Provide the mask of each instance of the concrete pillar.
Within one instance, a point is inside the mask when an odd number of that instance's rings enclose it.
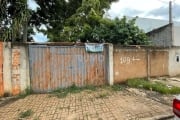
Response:
[[[22,92],[24,91],[28,88],[30,88],[29,72],[29,66],[28,61],[29,63],[28,57],[27,53],[28,55],[28,53],[26,45],[19,46],[20,48],[21,55],[20,58],[20,64],[21,62],[20,67],[20,81],[21,85],[20,83],[21,91]]]
[[[12,60],[11,55],[11,51],[12,53],[11,48],[11,43],[9,42],[4,42],[3,45],[3,73],[4,87],[4,91],[5,95],[10,95],[12,91],[12,87],[11,76],[11,58]]]
[[[28,88],[31,88],[30,77],[30,73],[29,60],[29,46],[27,44],[25,48],[26,54],[26,84]]]
[[[146,68],[147,66],[147,80],[150,80],[151,72],[150,74],[151,69],[150,60],[150,50],[148,48],[146,54],[147,54],[146,57],[147,63]]]
[[[108,44],[108,83],[109,85],[113,85],[114,83],[114,78],[113,65],[113,44]]]

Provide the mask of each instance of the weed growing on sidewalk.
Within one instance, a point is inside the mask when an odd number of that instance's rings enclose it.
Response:
[[[122,85],[117,84],[117,85],[110,86],[106,85],[101,86],[97,87],[90,85],[83,87],[79,87],[75,85],[73,85],[67,88],[60,88],[56,90],[55,90],[51,93],[50,97],[53,96],[55,96],[59,98],[63,98],[65,97],[70,93],[80,93],[80,92],[85,90],[96,91],[98,89],[104,89],[112,91],[120,91],[124,89],[125,87]]]
[[[125,89],[125,85],[121,84],[116,84],[112,86],[111,85],[111,90],[114,91],[120,91]]]
[[[159,82],[153,82],[143,79],[130,79],[127,81],[127,85],[130,87],[139,88],[155,91],[163,94],[179,94],[180,92],[180,87],[170,86],[167,85]]]
[[[103,93],[101,93],[96,96],[97,99],[107,98],[110,94],[107,92]]]
[[[40,120],[39,117],[36,117],[32,120]]]
[[[29,117],[30,116],[33,114],[33,111],[30,109],[26,110],[25,112],[21,112],[19,115],[19,117],[20,119]]]
[[[60,88],[52,92],[52,93],[53,94],[49,96],[53,96],[52,95],[55,96],[59,98],[64,98],[65,97],[70,93],[79,93],[84,90],[88,90],[95,91],[96,89],[96,87],[95,86],[91,86],[79,87],[73,84],[73,85],[67,88]]]
[[[18,95],[20,96],[17,97],[21,98],[24,98],[29,95],[33,93],[32,89],[28,87],[29,88],[26,88],[24,92]]]
[[[96,88],[108,90],[113,92],[114,91],[121,91],[125,89],[127,87],[123,84],[116,84],[111,86],[107,85],[103,85],[99,87]]]

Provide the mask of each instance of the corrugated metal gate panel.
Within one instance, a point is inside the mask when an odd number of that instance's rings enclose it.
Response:
[[[4,93],[4,88],[3,75],[3,42],[0,42],[0,95],[1,97]]]
[[[32,89],[36,92],[44,92],[51,91],[58,88],[62,88],[70,86],[74,84],[78,86],[93,85],[101,85],[106,83],[105,66],[105,52],[101,53],[87,53],[85,50],[84,46],[52,46],[34,45],[30,45],[29,47],[30,63],[31,81]]]

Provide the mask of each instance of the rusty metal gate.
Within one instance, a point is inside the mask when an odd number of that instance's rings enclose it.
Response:
[[[1,97],[4,93],[4,89],[3,76],[3,42],[0,42],[0,95]]]
[[[54,90],[58,88],[62,88],[70,86],[74,84],[78,86],[95,85],[101,85],[107,83],[106,74],[105,75],[106,70],[106,66],[105,68],[106,63],[105,59],[106,53],[105,51],[101,53],[87,53],[84,46],[58,46],[36,45],[30,45],[29,48],[30,70],[31,84],[33,91],[38,92],[46,92]]]

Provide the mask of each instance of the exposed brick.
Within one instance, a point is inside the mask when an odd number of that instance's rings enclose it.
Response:
[[[19,94],[20,92],[20,49],[18,48],[13,48],[12,51],[12,94],[15,95]]]

